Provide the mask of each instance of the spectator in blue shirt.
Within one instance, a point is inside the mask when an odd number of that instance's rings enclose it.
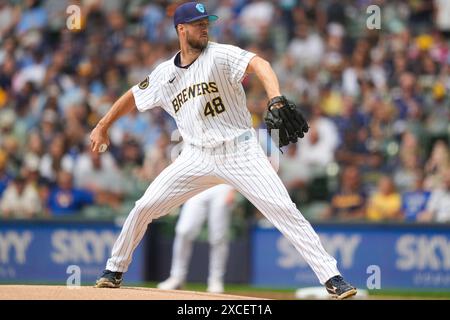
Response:
[[[41,29],[45,27],[48,19],[47,14],[45,8],[41,7],[41,0],[28,0],[25,4],[26,8],[22,12],[20,20],[16,28],[17,34],[22,34],[30,30],[35,29]]]
[[[404,72],[400,77],[399,81],[400,83],[400,90],[399,95],[393,95],[393,102],[397,109],[398,115],[398,120],[415,119],[419,119],[423,111],[422,108],[423,102],[421,96],[417,92],[417,81],[416,77],[413,73],[409,72]]]
[[[47,203],[47,207],[52,216],[64,216],[78,213],[84,206],[94,204],[95,200],[95,196],[92,192],[82,189],[77,189],[73,187],[73,177],[69,172],[63,171],[59,171],[57,179],[57,184],[51,191]]]
[[[419,214],[426,209],[427,203],[430,197],[431,192],[424,189],[424,173],[419,171],[416,175],[416,178],[413,190],[403,193],[402,198],[402,211],[405,221],[416,221]]]

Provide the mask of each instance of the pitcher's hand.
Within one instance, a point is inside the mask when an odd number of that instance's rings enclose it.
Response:
[[[91,150],[94,152],[103,152],[107,149],[101,150],[105,147],[100,147],[103,145],[109,146],[110,142],[108,136],[107,129],[104,128],[98,125],[92,130],[92,131],[90,135],[91,146]]]

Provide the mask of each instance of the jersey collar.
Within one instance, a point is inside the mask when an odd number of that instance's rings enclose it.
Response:
[[[184,66],[181,66],[181,50],[176,53],[173,59],[174,65],[179,68],[183,69],[187,69],[186,70],[198,60],[200,60],[199,59],[209,47],[210,42],[209,41],[206,47],[197,58],[188,65]]]

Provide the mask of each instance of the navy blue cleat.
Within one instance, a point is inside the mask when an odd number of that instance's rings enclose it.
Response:
[[[101,277],[96,282],[95,288],[119,288],[121,285],[123,278],[123,273],[121,272],[115,272],[108,270],[104,270],[104,271]]]
[[[332,295],[333,298],[340,300],[348,298],[352,296],[356,295],[357,291],[356,289],[345,281],[342,276],[338,275],[329,279],[325,284],[326,289],[328,293]]]

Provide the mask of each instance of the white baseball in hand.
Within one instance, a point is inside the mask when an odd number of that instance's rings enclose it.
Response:
[[[105,144],[101,144],[99,147],[99,152],[102,153],[106,151],[108,146],[106,145],[108,144],[103,143]]]

